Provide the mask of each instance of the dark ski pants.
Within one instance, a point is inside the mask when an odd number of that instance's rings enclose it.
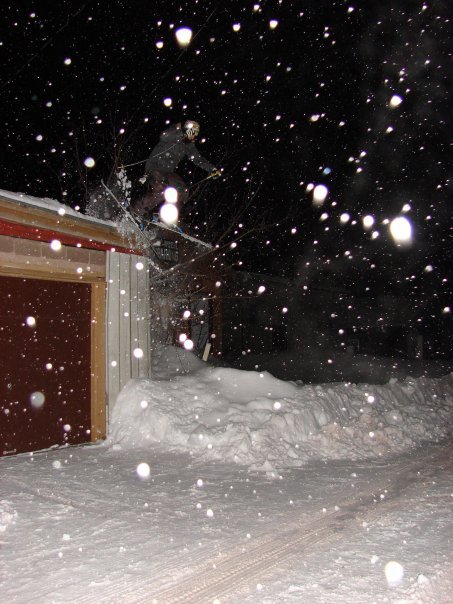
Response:
[[[147,192],[133,204],[135,210],[139,215],[143,216],[150,213],[165,201],[164,192],[167,187],[172,187],[176,189],[178,193],[178,198],[177,205],[179,209],[188,201],[189,195],[189,191],[185,182],[178,174],[174,173],[165,174],[154,170],[148,177],[147,183],[149,183]]]

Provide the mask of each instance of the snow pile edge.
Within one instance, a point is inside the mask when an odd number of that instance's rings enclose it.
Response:
[[[409,378],[402,382],[394,380],[385,385],[359,385],[338,383],[325,385],[301,385],[276,379],[268,373],[220,368],[205,368],[189,375],[180,375],[168,380],[132,380],[122,390],[112,410],[109,444],[124,447],[147,447],[156,442],[172,449],[187,451],[200,460],[223,460],[247,465],[254,469],[261,468],[299,466],[311,459],[362,459],[389,455],[419,446],[425,442],[439,442],[453,430],[453,374],[437,379]]]

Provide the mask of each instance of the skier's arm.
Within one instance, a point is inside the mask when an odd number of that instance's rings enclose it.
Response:
[[[187,156],[194,164],[207,172],[211,172],[215,170],[215,166],[203,157],[199,152],[195,144],[191,144]]]

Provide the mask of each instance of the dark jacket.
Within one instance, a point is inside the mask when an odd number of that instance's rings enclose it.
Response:
[[[158,171],[165,174],[174,172],[182,159],[186,157],[196,165],[208,172],[214,171],[215,167],[201,155],[193,142],[185,142],[180,124],[177,125],[173,125],[162,133],[159,142],[152,151],[145,165],[145,173],[148,174],[154,171]]]

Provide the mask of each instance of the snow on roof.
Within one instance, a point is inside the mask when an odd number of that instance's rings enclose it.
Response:
[[[25,206],[35,207],[58,213],[63,216],[65,215],[74,217],[85,222],[94,224],[118,227],[118,223],[114,221],[96,218],[85,214],[59,201],[48,198],[40,198],[18,192],[11,192],[6,190],[0,189],[0,197],[6,200],[15,201]],[[212,245],[183,232],[180,232],[162,223],[151,223],[151,227],[153,231],[160,229],[172,233],[176,233],[181,237],[198,245],[211,249]],[[124,231],[125,222],[130,230],[138,231],[138,227],[134,227],[131,220],[121,220],[122,226],[121,230]],[[152,240],[156,239],[155,235],[148,238]],[[140,232],[140,239],[142,239],[142,232]]]
[[[17,201],[24,205],[37,207],[56,212],[61,215],[69,215],[90,222],[101,224],[105,224],[111,226],[114,222],[107,220],[103,220],[86,215],[59,201],[49,198],[40,198],[18,192],[11,192],[6,190],[0,189],[0,196],[6,200]]]

